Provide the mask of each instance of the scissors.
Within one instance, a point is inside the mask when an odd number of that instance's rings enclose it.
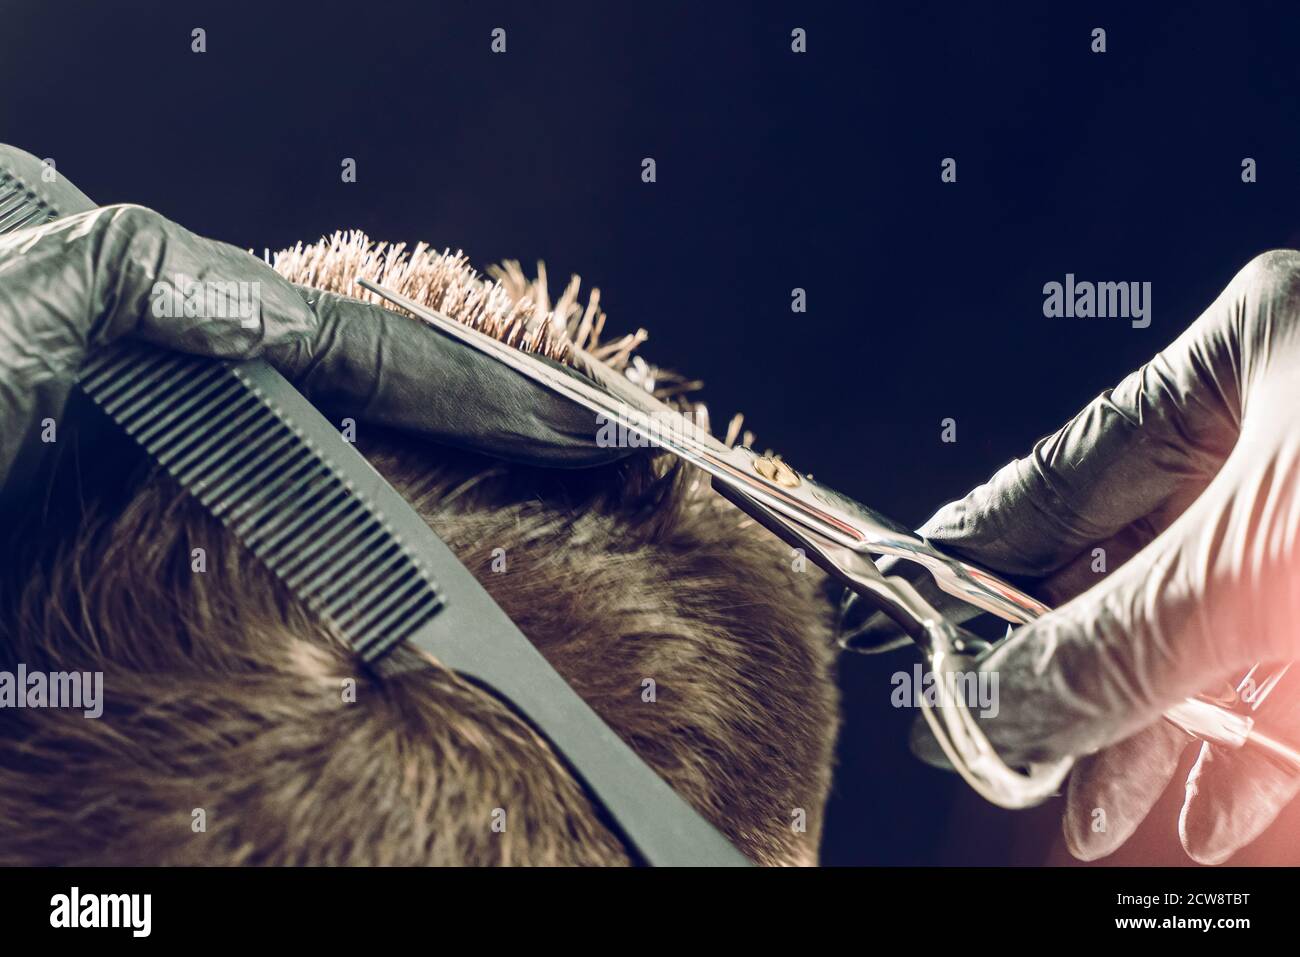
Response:
[[[361,278],[358,285],[597,415],[597,420],[639,436],[645,444],[665,449],[711,476],[712,488],[784,541],[799,549],[835,579],[896,622],[918,648],[934,676],[935,694],[920,695],[922,714],[951,765],[972,788],[994,804],[1013,809],[1037,805],[1057,792],[1074,759],[1012,767],[1001,759],[969,709],[952,690],[961,684],[948,678],[970,672],[995,646],[946,619],[907,578],[882,574],[872,556],[891,556],[921,565],[943,592],[1013,624],[1026,624],[1049,611],[1048,607],[998,576],[945,553],[908,528],[794,470],[783,460],[725,443],[589,353],[572,346],[573,369],[471,328],[369,279]],[[1233,749],[1251,745],[1300,771],[1300,751],[1260,732],[1253,718],[1204,696],[1185,699],[1163,716],[1194,737]],[[1270,691],[1281,674],[1274,674],[1267,683]]]

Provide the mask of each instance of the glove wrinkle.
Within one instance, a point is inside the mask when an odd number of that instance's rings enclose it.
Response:
[[[310,343],[294,343],[271,350],[267,358],[313,401],[324,408],[439,442],[482,452],[516,463],[552,467],[582,467],[614,461],[630,453],[627,449],[597,447],[595,415],[552,393],[504,365],[414,319],[350,297],[296,287],[299,298],[316,314],[320,330]],[[421,396],[448,396],[447,401],[431,401]]]

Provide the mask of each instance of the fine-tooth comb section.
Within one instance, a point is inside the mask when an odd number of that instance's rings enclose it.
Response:
[[[57,213],[45,203],[21,181],[4,171],[0,171],[0,235],[24,228],[42,224],[56,218]]]
[[[95,354],[81,370],[80,386],[90,397],[317,613],[342,633],[365,662],[373,663],[428,622],[444,606],[437,585],[419,560],[331,462],[242,373],[237,363],[181,354],[135,343],[120,343]]]

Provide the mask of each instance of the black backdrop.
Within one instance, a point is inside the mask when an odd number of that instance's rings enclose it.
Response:
[[[650,329],[649,355],[702,377],[717,421],[743,410],[761,442],[846,492],[911,524],[982,479],[1171,340],[1254,253],[1300,242],[1300,147],[1295,4],[1188,3],[1135,12],[1131,3],[999,5],[740,3],[283,3],[41,0],[6,3],[0,17],[0,140],[49,158],[98,203],[144,203],[202,233],[261,251],[355,226],[377,237],[462,247],[480,266],[508,256],[601,286],[614,330]],[[888,707],[888,676],[902,660],[848,660],[842,669],[848,716],[824,852],[828,863],[1031,862],[1061,858],[1053,808],[1015,816],[984,807],[952,779],[912,762],[903,743],[910,715]],[[1043,318],[1041,286],[1070,272],[1082,279],[1152,282],[1152,324]],[[1167,809],[1151,845],[1172,845],[1174,811]],[[341,183],[341,158],[357,159],[358,182]],[[1093,27],[1107,29],[1107,53],[1089,52]],[[957,159],[957,183],[940,183],[942,158]],[[494,27],[507,29],[506,55],[488,49]],[[807,313],[790,312],[792,287],[807,290]],[[940,420],[957,420],[958,442],[940,442]],[[641,159],[656,158],[657,183],[641,183]],[[1257,159],[1258,183],[1241,182],[1241,160]],[[790,51],[792,28],[807,30],[807,54]],[[207,53],[190,52],[192,28],[207,30]]]

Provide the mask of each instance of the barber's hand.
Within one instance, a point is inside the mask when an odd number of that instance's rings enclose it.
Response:
[[[983,724],[1004,758],[1045,760],[1085,754],[1071,776],[1065,832],[1071,851],[1086,860],[1106,855],[1128,838],[1164,790],[1189,739],[1158,716],[1187,695],[1229,692],[1255,662],[1280,663],[1300,657],[1300,252],[1276,251],[1256,258],[1238,274],[1210,308],[1167,349],[1084,409],[1070,423],[961,500],[942,508],[920,531],[945,550],[1001,573],[1039,580],[1038,597],[1063,606],[1015,633],[983,665],[999,674],[999,716]],[[1260,834],[1300,789],[1300,778],[1251,753],[1204,746],[1188,782],[1179,831],[1186,851],[1200,862],[1219,863]],[[1300,732],[1300,702],[1273,696],[1256,714],[1262,725],[1294,740]]]
[[[293,286],[256,257],[231,245],[202,238],[148,209],[127,205],[98,208],[67,182],[43,183],[39,160],[13,148],[0,146],[0,171],[7,186],[26,187],[62,218],[0,236],[0,481],[21,479],[10,471],[23,449],[24,473],[29,475],[44,418],[58,418],[87,353],[126,336],[182,351],[217,357],[266,358],[318,404],[372,423],[396,427],[434,440],[469,447],[510,460],[543,465],[577,466],[609,461],[624,453],[595,446],[596,424],[590,413],[542,389],[512,370],[415,321],[370,304]],[[154,315],[155,284],[208,283],[256,283],[258,309],[247,326],[237,315],[236,302],[229,302],[228,319]]]

